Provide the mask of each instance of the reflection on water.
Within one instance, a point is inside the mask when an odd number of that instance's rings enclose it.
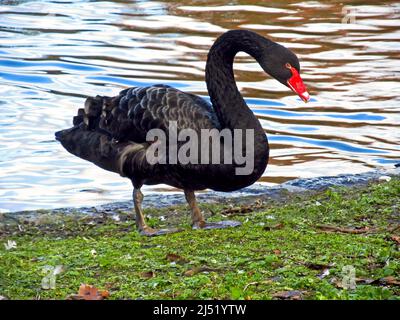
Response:
[[[295,178],[367,171],[375,167],[400,162],[399,104],[400,88],[398,81],[400,73],[400,5],[394,1],[385,1],[384,6],[376,1],[222,1],[218,0],[196,1],[56,1],[0,1],[0,211],[67,206],[91,205],[130,197],[130,182],[69,154],[53,139],[54,131],[70,126],[72,117],[88,95],[114,95],[124,87],[163,83],[205,96],[204,69],[207,52],[214,39],[221,33],[231,28],[244,28],[256,31],[294,50],[301,59],[302,75],[313,98],[309,104],[304,104],[281,84],[267,77],[250,57],[240,54],[236,59],[235,72],[239,87],[266,130],[271,144],[271,160],[262,182],[277,183]],[[163,190],[163,186],[146,188],[148,192]]]

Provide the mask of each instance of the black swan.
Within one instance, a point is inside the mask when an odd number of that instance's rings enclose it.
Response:
[[[156,230],[146,225],[141,207],[143,196],[140,190],[142,185],[166,184],[183,190],[190,208],[193,228],[219,228],[238,225],[234,222],[206,223],[197,205],[194,191],[206,189],[228,192],[249,186],[259,179],[267,166],[269,154],[269,147],[266,135],[260,123],[246,104],[236,85],[233,70],[234,56],[242,50],[257,60],[264,71],[295,92],[307,103],[310,97],[300,77],[300,66],[296,55],[283,46],[250,31],[244,30],[231,30],[221,35],[215,42],[209,52],[206,67],[206,82],[212,105],[196,95],[184,92],[166,85],[154,85],[146,87],[134,87],[123,90],[115,97],[96,96],[87,98],[84,108],[78,110],[78,115],[73,118],[73,127],[56,133],[56,138],[69,152],[102,168],[119,174],[130,179],[133,185],[133,199],[136,216],[136,225],[141,234],[150,236],[173,232],[177,230]],[[205,129],[229,132],[247,130],[252,133],[251,146],[246,145],[252,152],[252,170],[246,174],[237,174],[237,169],[244,165],[225,151],[233,153],[234,146],[239,145],[243,156],[247,136],[243,133],[231,148],[227,148],[229,139],[221,135],[218,139],[220,161],[216,163],[208,163],[192,161],[188,163],[171,162],[171,149],[176,151],[189,140],[177,141],[175,146],[168,145],[167,149],[157,149],[152,158],[159,157],[164,150],[164,162],[150,161],[147,152],[156,143],[161,144],[161,139],[150,140],[145,138],[152,129],[159,129],[166,133],[167,141],[172,140],[170,128],[171,123],[175,124],[176,133],[188,128],[200,135]],[[197,156],[211,156],[211,144],[198,148]]]

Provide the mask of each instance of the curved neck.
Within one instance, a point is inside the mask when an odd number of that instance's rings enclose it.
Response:
[[[254,145],[251,147],[253,151],[252,155],[254,160],[254,171],[249,175],[245,176],[241,176],[243,187],[253,183],[261,177],[267,165],[269,156],[269,149],[267,137],[260,123],[253,113],[247,105],[239,91],[234,80],[233,65],[234,57],[239,51],[243,51],[254,57],[258,62],[266,57],[262,57],[269,53],[269,49],[274,43],[252,32],[243,30],[233,30],[225,33],[216,40],[209,52],[206,67],[206,81],[209,94],[214,108],[222,128],[235,129],[254,129]],[[242,148],[246,145],[245,136],[243,133]],[[238,179],[239,175],[234,178]]]
[[[221,124],[223,128],[238,129],[255,129],[256,136],[262,134],[265,140],[265,134],[259,122],[247,105],[239,91],[235,82],[233,70],[233,63],[235,55],[241,51],[245,52],[258,60],[269,45],[274,43],[264,38],[257,34],[246,30],[233,30],[225,33],[216,40],[209,52],[206,67],[206,82],[211,101]]]

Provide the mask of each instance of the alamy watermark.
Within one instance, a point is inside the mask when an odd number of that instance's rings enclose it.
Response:
[[[160,129],[153,129],[148,131],[146,137],[146,141],[152,143],[146,151],[146,159],[149,164],[180,164],[184,165],[189,164],[235,164],[235,171],[236,175],[250,175],[254,169],[254,129],[224,129],[220,130],[216,129],[201,129],[200,132],[189,128],[178,130],[178,126],[176,121],[170,121],[167,132]]]
[[[357,22],[358,17],[362,16],[363,14],[368,13],[361,5],[361,7],[357,6],[346,6],[342,7],[342,18],[341,23],[344,24],[356,24]],[[396,15],[392,18],[398,18],[397,16],[400,12],[400,7],[396,6],[386,6],[384,7],[385,11],[381,13],[383,14],[390,15]]]
[[[342,282],[341,284],[342,288],[346,289],[347,290],[354,290],[356,287],[356,271],[354,267],[355,266],[349,265],[342,267]]]
[[[356,22],[357,12],[355,7],[346,7],[346,6],[342,8],[342,12],[343,16],[342,21],[343,24],[355,24]]]
[[[42,272],[44,275],[43,279],[42,277],[41,285],[42,289],[46,290],[55,289],[56,287],[56,276],[62,272],[63,270],[63,266],[59,265],[55,267],[47,265],[43,267]]]

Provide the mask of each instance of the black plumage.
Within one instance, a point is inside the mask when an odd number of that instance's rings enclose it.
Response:
[[[212,104],[195,95],[161,84],[144,87],[127,88],[114,97],[97,96],[87,98],[84,108],[78,110],[78,114],[73,119],[73,127],[56,133],[56,137],[68,151],[107,170],[115,172],[131,179],[134,187],[134,199],[137,225],[142,234],[153,235],[168,232],[158,231],[150,228],[145,224],[141,207],[142,196],[140,189],[143,184],[166,184],[183,189],[192,210],[192,219],[194,227],[202,228],[227,226],[224,224],[207,224],[195,202],[194,191],[208,188],[220,191],[232,191],[251,185],[262,175],[267,165],[269,153],[268,142],[265,133],[258,120],[247,106],[236,86],[232,68],[234,56],[240,51],[247,52],[257,60],[265,71],[286,85],[291,73],[284,65],[289,63],[299,71],[299,64],[296,56],[286,48],[253,32],[242,30],[234,30],[226,33],[217,39],[209,52],[206,69],[206,81]],[[254,129],[254,170],[248,175],[237,175],[235,170],[238,166],[235,161],[225,164],[223,151],[220,152],[221,162],[217,164],[181,163],[150,164],[146,156],[146,152],[153,142],[146,141],[146,134],[153,129],[159,129],[166,133],[167,139],[171,140],[167,132],[171,123],[175,121],[177,133],[185,129],[193,130],[200,135],[202,129],[214,129],[219,130]],[[211,153],[210,149],[199,148],[199,159],[202,153]],[[177,148],[183,145],[186,141],[177,142]],[[219,142],[224,146],[224,139]]]

